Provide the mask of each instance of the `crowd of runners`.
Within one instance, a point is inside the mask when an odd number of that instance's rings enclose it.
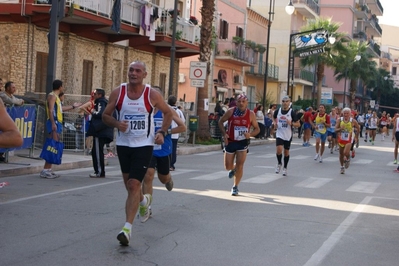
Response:
[[[277,164],[274,171],[277,175],[282,171],[283,177],[288,175],[288,164],[290,156],[289,152],[294,132],[294,128],[298,128],[298,137],[303,136],[303,147],[309,147],[313,145],[309,143],[312,134],[315,139],[315,153],[314,160],[323,163],[323,157],[327,141],[330,154],[339,152],[340,174],[344,174],[350,165],[351,158],[356,157],[355,148],[359,147],[359,139],[364,137],[364,141],[373,145],[378,131],[382,141],[391,134],[395,143],[394,154],[394,164],[398,164],[399,128],[397,121],[398,113],[393,118],[385,110],[378,116],[376,111],[370,110],[364,115],[347,107],[343,108],[334,107],[327,114],[325,105],[320,104],[315,112],[312,107],[306,108],[306,112],[299,114],[293,110],[289,96],[284,96],[280,107],[273,112],[273,127],[276,133],[276,154]],[[238,186],[243,174],[243,166],[245,162],[250,138],[256,136],[259,132],[259,128],[256,123],[253,111],[247,108],[248,100],[245,95],[239,95],[238,100],[239,104],[235,107],[229,109],[219,121],[219,127],[226,144],[224,158],[225,169],[229,171],[228,177],[233,179],[233,186],[230,193],[234,196],[238,195]],[[228,122],[227,128],[222,124]],[[399,165],[396,171],[399,171]]]

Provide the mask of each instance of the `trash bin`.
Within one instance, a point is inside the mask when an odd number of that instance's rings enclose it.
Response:
[[[189,130],[193,132],[197,131],[198,127],[198,121],[199,117],[197,116],[189,116]]]

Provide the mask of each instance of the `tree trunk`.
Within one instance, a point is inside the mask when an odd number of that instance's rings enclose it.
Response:
[[[202,88],[198,88],[198,96],[197,113],[199,117],[199,121],[197,134],[198,138],[205,139],[209,139],[210,135],[208,119],[208,111],[204,110],[204,99],[208,99],[208,82],[210,71],[210,62],[212,51],[211,43],[213,36],[213,21],[215,9],[215,5],[214,0],[203,0],[203,4],[201,10],[201,14],[202,18],[200,35],[201,33],[200,46],[200,55],[199,60],[202,62],[207,62],[207,77],[205,81],[205,86]]]
[[[356,80],[352,79],[350,81],[350,107],[353,111],[355,108],[356,86]]]
[[[313,107],[317,109],[318,109],[319,104],[320,106],[321,100],[322,83],[324,76],[324,65],[323,63],[319,63],[317,67],[317,74],[316,72],[317,78],[317,105]]]

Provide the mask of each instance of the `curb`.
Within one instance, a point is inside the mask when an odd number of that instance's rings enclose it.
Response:
[[[43,170],[44,160],[37,157],[28,157],[24,155],[22,156],[17,154],[9,158],[9,163],[0,163],[0,177],[7,177],[20,175],[35,174],[39,173]],[[84,168],[92,166],[92,158],[88,156],[83,156],[74,154],[70,154],[66,153],[63,157],[61,165],[53,165],[52,168],[55,171],[74,169]],[[105,160],[106,164],[107,162],[106,158]]]
[[[0,170],[0,177],[6,177],[20,175],[33,174],[37,174],[39,173],[43,170],[43,166],[44,162],[39,165],[25,166],[18,167],[10,169],[6,169]],[[92,166],[92,161],[90,160],[86,160],[88,161],[65,162],[60,165],[54,165],[53,168],[54,171],[65,170],[73,169],[84,168]],[[12,163],[15,164],[19,164],[17,163]],[[22,162],[21,165],[23,165]]]
[[[21,175],[34,174],[38,174],[43,168],[44,160],[37,160],[33,158],[24,158],[16,156],[10,160],[10,163],[8,164],[0,164],[0,178]],[[91,157],[87,156],[77,156],[73,154],[66,154],[63,159],[63,163],[60,165],[53,165],[53,170],[56,171],[74,169],[84,168],[92,166],[92,161]],[[211,145],[189,144],[183,144],[179,143],[177,150],[177,155],[188,155],[207,152],[214,151],[219,151],[223,154],[220,144]],[[274,143],[275,141],[274,139],[262,140],[256,140],[252,139],[251,142],[250,147],[253,146]],[[1,169],[3,165],[5,165],[7,169]],[[106,165],[108,160],[105,160]]]

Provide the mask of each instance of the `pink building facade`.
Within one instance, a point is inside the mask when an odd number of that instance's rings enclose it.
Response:
[[[338,31],[346,33],[349,38],[363,42],[367,42],[369,45],[368,52],[373,55],[374,58],[379,58],[381,53],[378,45],[376,39],[382,36],[382,29],[378,23],[378,19],[377,16],[383,16],[383,8],[379,0],[320,0],[319,2],[321,9],[321,16],[326,17],[331,17],[334,22],[342,23]],[[346,95],[344,95],[344,91],[345,85],[344,81],[338,82],[335,79],[332,69],[326,69],[325,73],[326,83],[328,87],[332,87],[335,98],[338,100],[340,106],[342,106],[344,101],[344,97],[346,97],[345,102],[347,107],[350,101],[349,96],[349,80],[347,80],[346,89]],[[368,107],[370,99],[367,92],[362,87],[360,83],[357,90],[355,101],[355,106],[358,110],[363,111]]]

